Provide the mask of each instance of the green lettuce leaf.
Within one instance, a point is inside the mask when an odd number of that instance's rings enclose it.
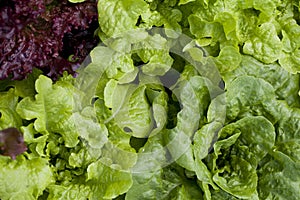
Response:
[[[125,200],[141,199],[145,200],[156,199],[166,199],[166,198],[172,190],[176,187],[178,183],[174,183],[169,180],[164,180],[162,176],[164,174],[160,171],[157,171],[153,173],[148,173],[136,174],[133,178],[134,182],[132,188],[127,192]]]
[[[201,19],[200,17],[195,14],[189,16],[190,30],[192,34],[196,36],[197,40],[197,41],[201,46],[205,46],[209,45],[214,46],[220,39],[225,37],[222,26],[218,23],[216,22],[212,22]]]
[[[152,127],[152,124],[150,116],[150,108],[146,98],[145,93],[146,86],[138,86],[133,85],[120,85],[114,90],[113,94],[112,111],[114,114],[114,118],[116,123],[129,134],[136,137],[142,138],[148,136]]]
[[[194,163],[191,146],[191,138],[195,132],[198,128],[201,118],[203,119],[204,115],[204,111],[209,102],[211,97],[208,89],[206,84],[208,84],[207,80],[199,76],[195,76],[190,79],[190,81],[182,81],[178,83],[178,88],[174,92],[180,95],[179,97],[182,107],[181,111],[177,115],[177,126],[170,130],[166,132],[165,137],[165,141],[173,159],[177,161],[181,165],[186,168],[192,171],[194,170]]]
[[[223,78],[226,84],[228,84],[238,77],[245,75],[253,76],[257,78],[261,78],[271,84],[274,88],[277,99],[284,100],[290,105],[296,106],[299,105],[299,97],[296,92],[299,91],[299,76],[291,74],[283,69],[280,65],[275,63],[271,64],[265,64],[252,57],[248,56],[243,56],[239,67],[233,71],[224,75]]]
[[[233,81],[227,85],[226,102],[226,111],[228,120],[233,120],[238,117],[242,117],[249,114],[254,115],[260,115],[268,117],[273,122],[277,116],[272,116],[274,110],[273,106],[277,103],[274,103],[275,96],[274,89],[269,83],[262,79],[249,76],[240,76]]]
[[[99,26],[95,34],[100,37],[101,43],[91,51],[87,59],[77,71],[77,77],[73,78],[65,72],[58,80],[52,81],[37,70],[22,81],[0,80],[0,128],[14,127],[23,133],[28,151],[12,160],[8,157],[0,156],[0,199],[125,199],[129,200],[142,199],[182,200],[191,199],[299,199],[300,144],[299,51],[300,44],[299,3],[294,1],[254,0],[241,1],[225,0],[123,0],[98,0],[97,5]],[[82,1],[73,0],[69,2],[78,3]]]
[[[4,129],[11,127],[20,127],[22,124],[22,120],[21,118],[16,111],[16,109],[18,101],[18,96],[15,95],[15,90],[13,89],[8,90],[10,91],[0,93],[0,114],[1,112],[0,119],[0,128],[1,130]]]
[[[58,185],[50,185],[49,188],[49,195],[47,198],[47,199],[52,200],[70,200],[75,198],[79,200],[86,200],[90,193],[91,192],[89,187],[83,184],[76,183],[72,183],[72,184],[68,186]]]
[[[18,157],[18,159],[13,161],[6,157],[1,156],[0,159],[1,165],[6,167],[1,167],[0,172],[0,187],[1,199],[5,200],[14,199],[19,199],[34,200],[38,198],[43,192],[54,180],[52,169],[50,168],[46,159],[40,158],[36,158],[31,160],[27,160],[22,157]]]
[[[212,164],[210,164],[212,173],[212,179],[214,183],[228,193],[240,198],[253,198],[257,199],[257,186],[258,176],[256,170],[260,161],[269,153],[271,152],[275,142],[275,130],[272,124],[264,117],[259,116],[257,117],[246,117],[234,123],[232,123],[222,128],[218,135],[218,141],[213,145],[214,151]],[[209,172],[199,174],[199,178],[211,184],[211,176]],[[203,154],[204,158],[207,153],[205,148],[202,154]],[[195,151],[198,157],[201,152]],[[201,161],[203,157],[199,157],[199,161]],[[203,164],[199,163],[202,167],[204,170]]]
[[[191,2],[196,1],[194,0],[180,0],[179,3],[179,5],[183,5],[188,3]]]
[[[132,184],[133,184],[132,177],[132,176],[130,172],[121,170],[112,166],[107,165],[107,163],[102,163],[104,162],[100,160],[98,161],[93,163],[88,167],[87,172],[87,181],[88,181],[91,188],[92,193],[90,195],[90,199],[109,199],[114,198],[128,191]]]
[[[127,193],[125,198],[126,200],[137,199],[161,199],[165,200],[174,199],[202,199],[202,194],[197,185],[194,181],[189,180],[185,178],[183,169],[176,165],[177,164],[173,164],[169,166],[162,169],[153,171],[154,172],[138,173],[134,174],[133,181],[134,179],[134,183],[132,187]]]
[[[165,74],[171,67],[172,66],[173,60],[169,54],[169,49],[170,49],[168,41],[164,38],[159,35],[160,34],[156,34],[153,36],[148,36],[145,40],[138,43],[134,45],[133,50],[133,52],[137,52],[137,54],[140,58],[146,64],[142,66],[142,70],[144,74],[152,76],[161,76]]]
[[[259,60],[263,61],[265,63],[271,63],[279,59],[281,53],[282,47],[281,41],[277,35],[275,26],[271,23],[265,23],[258,27],[248,41],[246,41],[243,47],[243,52],[246,54],[251,55]]]
[[[103,32],[109,36],[115,36],[121,33],[135,28],[138,21],[139,16],[146,12],[148,9],[147,3],[142,0],[135,1],[131,0],[120,1],[116,0],[99,0],[98,3],[98,13],[99,23]]]
[[[17,106],[16,110],[23,119],[30,120],[35,119],[34,128],[39,132],[57,132],[61,134],[65,141],[67,146],[74,147],[78,142],[78,135],[71,130],[75,128],[75,126],[69,127],[70,121],[69,117],[71,116],[73,109],[73,91],[64,85],[69,83],[63,82],[52,85],[52,81],[48,78],[44,76],[40,76],[36,83],[36,90],[38,94],[35,95],[35,99],[28,97],[24,98]]]
[[[268,158],[268,162],[262,161],[265,162],[259,171],[259,175],[258,190],[260,198],[265,199],[296,199],[300,197],[298,192],[300,185],[299,178],[298,180],[299,174],[299,168],[300,170],[299,160],[295,162],[287,155],[279,151],[275,150],[272,154],[273,161]],[[296,147],[291,145],[290,147]]]

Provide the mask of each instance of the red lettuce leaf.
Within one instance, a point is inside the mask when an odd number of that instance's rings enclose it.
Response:
[[[93,47],[97,45],[98,39],[94,37],[94,31],[98,26],[96,1],[86,1],[82,3],[74,4],[70,3],[66,0],[61,1],[29,0],[23,0],[19,1],[15,0],[9,1],[1,1],[0,10],[0,79],[12,78],[16,80],[25,78],[28,73],[31,73],[34,67],[41,69],[45,74],[54,79],[60,76],[65,71],[75,75],[75,71]],[[68,59],[72,54],[72,60]]]
[[[24,142],[24,139],[22,134],[18,129],[14,128],[8,128],[1,131],[0,132],[0,154],[5,156],[9,156],[13,159],[15,159],[17,155],[21,154],[27,150],[27,148]]]

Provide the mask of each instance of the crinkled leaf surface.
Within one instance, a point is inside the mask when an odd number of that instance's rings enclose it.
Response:
[[[73,109],[73,94],[71,90],[66,86],[64,86],[64,81],[60,84],[52,85],[52,80],[44,76],[40,76],[36,83],[36,90],[38,94],[35,95],[35,99],[28,97],[24,98],[18,105],[16,111],[25,119],[30,120],[35,119],[34,126],[37,131],[42,132],[59,132],[63,137],[66,143],[66,145],[71,147],[76,145],[78,142],[78,135],[71,130],[75,126],[71,127],[67,125],[71,123],[69,117],[71,116]]]
[[[108,199],[117,197],[119,195],[124,193],[128,191],[132,184],[132,175],[127,171],[123,171],[117,168],[113,168],[113,166],[106,165],[106,163],[104,163],[100,160],[90,165],[87,170],[88,174],[87,180],[88,180],[92,191],[90,199]]]
[[[98,3],[98,10],[99,22],[102,30],[109,36],[114,36],[121,33],[134,28],[138,20],[139,16],[143,13],[147,11],[147,3],[142,0],[128,0],[122,1],[116,0],[110,1],[112,0],[99,0]]]
[[[53,173],[47,162],[47,160],[42,158],[37,158],[30,160],[26,160],[22,158],[12,161],[4,157],[0,157],[1,165],[6,167],[1,167],[0,172],[0,187],[1,199],[5,200],[14,199],[18,199],[35,200],[41,195],[48,185],[54,181]]]
[[[137,199],[217,199],[299,199],[299,161],[300,157],[299,134],[300,115],[299,78],[299,4],[294,1],[252,0],[247,1],[219,0],[168,0],[164,1],[152,0],[98,0],[99,27],[96,33],[103,42],[91,51],[84,68],[80,68],[75,79],[66,74],[54,82],[37,72],[22,81],[4,80],[0,82],[0,125],[2,129],[13,126],[23,132],[28,151],[13,161],[8,157],[1,157],[0,199],[9,199]]]

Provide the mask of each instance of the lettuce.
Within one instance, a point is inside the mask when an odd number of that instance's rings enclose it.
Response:
[[[97,3],[93,0],[74,0],[70,1],[66,0],[59,1],[53,0],[48,1],[40,0],[23,0],[19,1],[15,0],[10,1],[2,0],[0,7],[0,38],[1,42],[0,63],[0,80],[9,78],[19,80],[26,78],[34,69],[39,68],[46,74],[56,80],[65,70],[75,75],[75,71],[88,54],[90,50],[96,46],[99,41],[97,37],[93,37],[97,26]],[[73,4],[69,2],[78,3]]]
[[[54,182],[53,173],[48,163],[47,159],[43,158],[35,158],[28,160],[20,157],[16,160],[12,161],[5,157],[1,157],[1,165],[6,167],[1,167],[1,171],[0,175],[1,179],[0,190],[2,200],[3,199],[21,199],[32,200],[36,199],[41,196],[48,185]]]
[[[98,0],[99,28],[96,33],[103,42],[92,50],[86,60],[77,71],[77,78],[65,73],[55,82],[39,71],[35,71],[22,81],[0,80],[0,164],[0,199],[83,199],[124,199],[128,200],[145,199],[203,199],[207,200],[230,199],[300,199],[300,100],[299,67],[297,58],[300,41],[298,37],[299,5],[288,0],[280,1],[248,1],[168,0],[164,1],[150,0],[128,1]],[[8,130],[15,130],[19,138]],[[20,148],[13,151],[17,143]]]

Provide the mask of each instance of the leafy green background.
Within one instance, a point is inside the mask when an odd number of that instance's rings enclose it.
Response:
[[[0,196],[1,200],[16,199],[124,199],[128,200],[143,199],[212,199],[274,199],[291,200],[300,199],[300,102],[299,91],[300,53],[299,1],[284,0],[248,1],[228,0],[134,0],[98,0],[99,28],[97,33],[103,43],[90,52],[91,63],[78,71],[79,76],[74,78],[67,74],[54,82],[36,70],[23,81],[4,80],[0,82],[0,128],[17,127],[24,135],[28,150],[14,160],[0,155]]]

